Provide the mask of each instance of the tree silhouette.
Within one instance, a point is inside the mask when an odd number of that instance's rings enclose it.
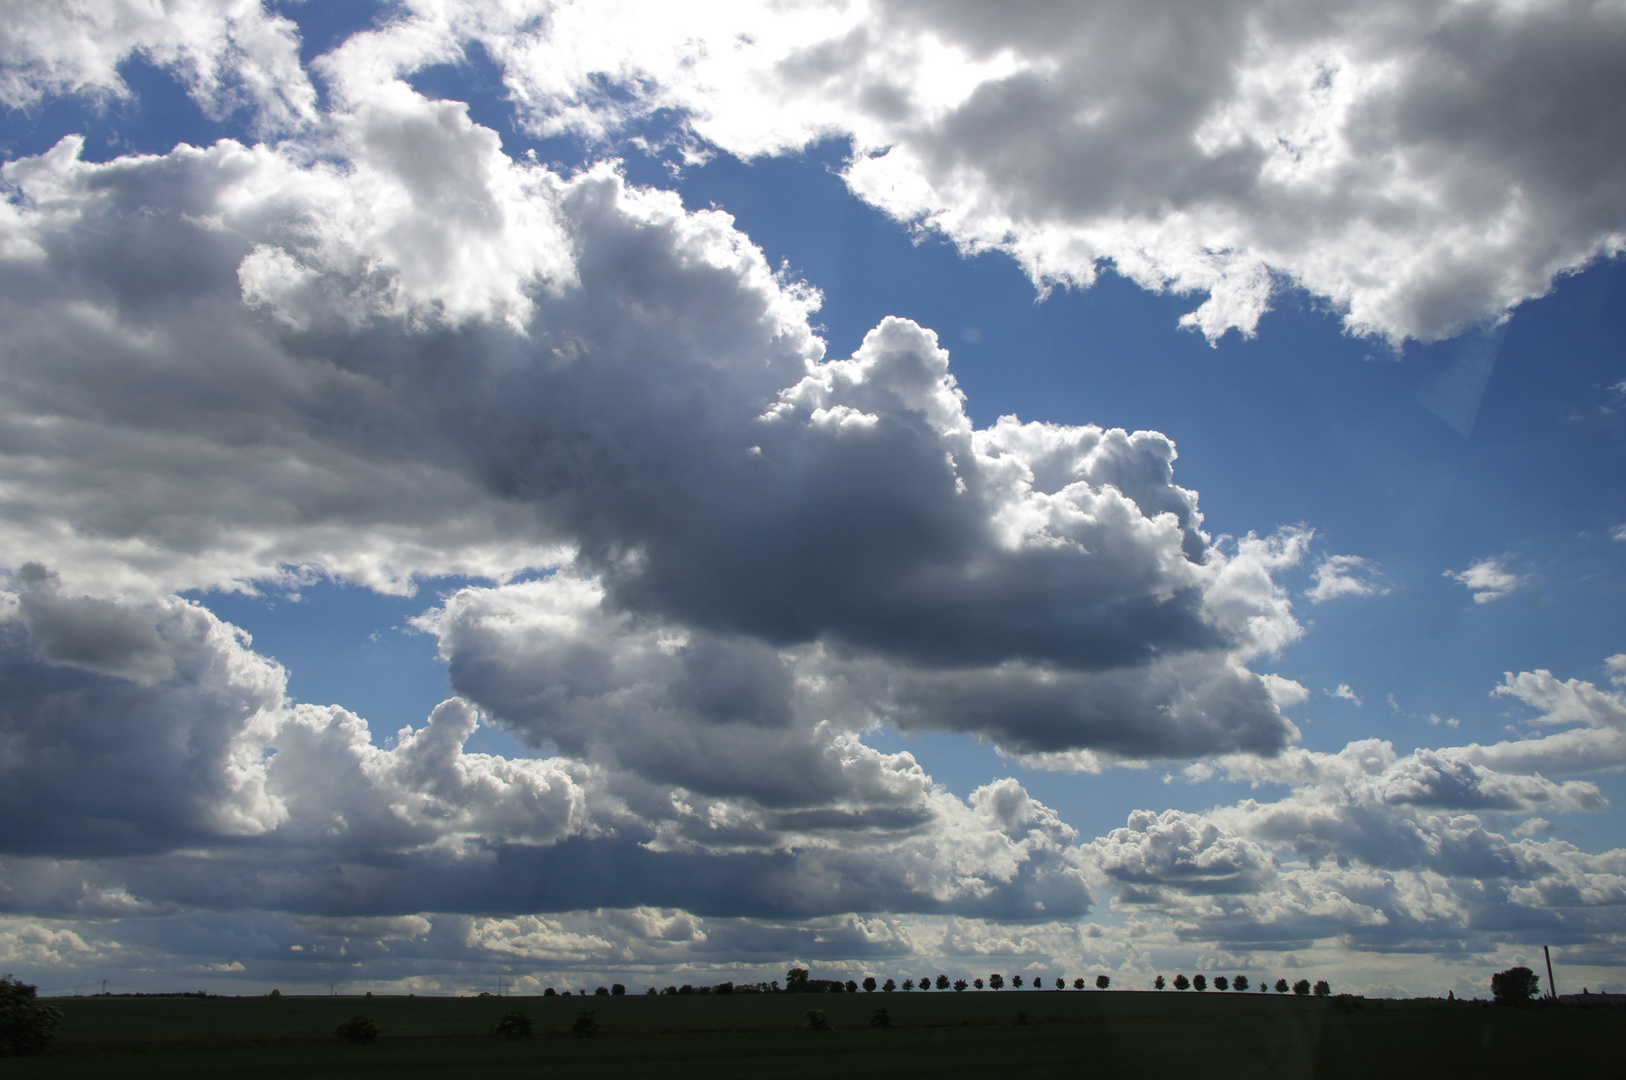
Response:
[[[1321,997],[1325,997],[1330,996],[1330,986],[1326,980],[1318,980],[1314,985],[1313,990],[1314,996]]]
[[[858,992],[859,987],[856,981],[849,979],[843,985],[846,992],[850,994]]]
[[[1497,1004],[1517,1004],[1524,1003],[1536,996],[1539,986],[1539,977],[1527,967],[1519,966],[1494,974],[1491,979],[1492,996]]]
[[[935,981],[935,985],[938,990],[947,990],[951,986],[950,981],[946,974],[940,974]]]
[[[1311,991],[1311,983],[1306,979],[1301,979],[1294,983],[1292,987],[1293,993],[1298,996],[1308,996]]]
[[[1155,977],[1153,985],[1155,990],[1160,990],[1164,989],[1166,985],[1164,977],[1160,974]]]
[[[1195,974],[1192,979],[1192,986],[1199,991],[1205,991],[1207,987],[1207,980],[1205,976],[1201,974]]]
[[[1279,978],[1275,984],[1274,989],[1279,993],[1286,993],[1289,989],[1289,985],[1285,978]]]
[[[881,989],[885,992],[892,992],[897,989],[897,985],[893,978],[888,978],[882,986]]]
[[[974,988],[980,991],[984,987],[984,983],[982,977],[977,977],[972,980],[972,984]]]
[[[1177,974],[1173,981],[1173,985],[1176,990],[1181,991],[1188,989],[1191,985],[1190,980],[1183,974]]]
[[[1085,980],[1081,977],[1077,977],[1073,982],[1073,986],[1075,990],[1083,990],[1085,987]]]
[[[806,991],[810,972],[805,968],[792,968],[787,971],[785,988],[786,992],[797,993]]]
[[[61,1011],[55,1007],[38,1001],[36,997],[37,986],[19,981],[7,973],[0,976],[0,1056],[22,1056],[43,1053],[54,1039],[56,1029],[62,1017]]]
[[[905,991],[912,991],[915,986],[915,981],[911,978],[906,978],[902,984],[902,989]]]
[[[1002,975],[998,973],[994,973],[989,976],[989,984],[992,989],[997,991],[1003,988],[1004,984],[1004,979]]]
[[[968,984],[966,980],[962,978],[954,981],[953,987],[956,992],[962,992],[966,990],[968,986]]]
[[[1216,990],[1221,991],[1225,991],[1229,989],[1229,979],[1222,975],[1214,977],[1213,984]]]
[[[1108,989],[1110,985],[1110,977],[1104,974],[1097,976],[1095,982],[1097,989],[1104,990]]]
[[[1011,980],[1013,988],[1020,989],[1023,984],[1023,977],[1019,974],[1013,975]]]
[[[877,988],[877,980],[872,976],[866,976],[862,983],[863,989],[867,992],[874,992]]]
[[[1248,977],[1244,975],[1238,975],[1232,979],[1232,985],[1235,991],[1242,992],[1248,990],[1250,985]]]

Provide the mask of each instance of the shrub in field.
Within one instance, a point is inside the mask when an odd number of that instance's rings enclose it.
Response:
[[[571,1028],[572,1035],[577,1038],[590,1038],[596,1035],[599,1027],[595,1019],[595,1012],[590,1010],[584,1010],[579,1012]]]
[[[891,1019],[886,1009],[876,1009],[869,1022],[869,1026],[873,1028],[884,1029],[890,1028],[891,1024]]]
[[[1192,977],[1191,983],[1194,989],[1198,991],[1205,991],[1207,987],[1207,980],[1205,976],[1201,974],[1197,974]]]
[[[1274,989],[1279,993],[1286,993],[1289,989],[1289,985],[1285,979],[1286,978],[1279,978],[1275,984]]]
[[[1228,978],[1223,976],[1216,976],[1213,982],[1215,989],[1222,992],[1228,990],[1230,985]]]
[[[828,1032],[833,1030],[823,1010],[813,1009],[806,1011],[803,1029],[816,1032]]]
[[[1002,989],[1004,985],[1004,979],[1001,974],[995,973],[989,976],[989,986],[996,991]]]
[[[1173,981],[1173,985],[1176,990],[1181,991],[1188,989],[1191,985],[1190,980],[1183,974],[1177,974]]]
[[[1301,979],[1294,983],[1292,987],[1293,993],[1298,996],[1308,996],[1311,991],[1311,983],[1306,979]]]
[[[964,992],[968,987],[967,981],[962,978],[954,982],[953,987],[956,992]]]
[[[503,1040],[523,1040],[532,1038],[532,1019],[522,1011],[514,1010],[503,1015],[493,1026],[491,1030],[494,1037]]]
[[[1073,986],[1075,990],[1082,990],[1086,987],[1085,979],[1081,977],[1074,979]]]
[[[1096,987],[1101,990],[1107,990],[1110,986],[1110,977],[1104,974],[1098,976],[1095,981]]]
[[[1235,991],[1242,992],[1248,990],[1250,985],[1248,977],[1244,975],[1238,975],[1232,979],[1232,985]]]
[[[1319,980],[1314,984],[1313,991],[1314,996],[1319,997],[1328,997],[1331,993],[1329,983],[1325,980]]]
[[[27,1056],[44,1052],[53,1040],[62,1015],[56,1007],[38,1001],[36,995],[37,987],[14,978],[9,974],[0,975],[0,1056]]]
[[[1537,995],[1539,984],[1539,977],[1527,967],[1519,966],[1494,974],[1491,979],[1491,986],[1493,998],[1497,1004],[1519,1004],[1527,1002]]]
[[[335,1035],[340,1041],[356,1044],[369,1044],[375,1041],[379,1034],[379,1030],[376,1025],[370,1018],[358,1014],[340,1023],[335,1030]]]
[[[888,978],[882,986],[881,989],[885,992],[894,992],[898,986],[892,978]]]
[[[1166,984],[1164,977],[1161,974],[1155,977],[1153,985],[1155,990],[1161,990],[1165,988]]]

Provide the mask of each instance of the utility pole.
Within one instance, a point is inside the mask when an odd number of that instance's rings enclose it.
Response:
[[[1552,1000],[1557,1001],[1558,997],[1556,990],[1556,986],[1554,982],[1549,947],[1544,945],[1544,955],[1546,964],[1549,983],[1549,994]]]

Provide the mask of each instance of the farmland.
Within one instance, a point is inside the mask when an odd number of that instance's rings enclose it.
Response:
[[[1503,1008],[1431,1000],[1348,1002],[1267,994],[1009,991],[973,993],[497,998],[394,997],[170,998],[97,997],[54,999],[65,1015],[52,1054],[7,1062],[8,1077],[262,1077],[502,1077],[554,1072],[575,1077],[765,1075],[776,1077],[1009,1075],[1033,1069],[1036,1075],[1220,1075],[1243,1071],[1270,1078],[1369,1076],[1465,1077],[1543,1069],[1569,1077],[1616,1076],[1626,1055],[1626,1010],[1615,1008]],[[489,1038],[490,1025],[512,1008],[524,1011],[536,1023],[533,1040],[504,1043]],[[341,1045],[332,1036],[337,1023],[359,1013],[373,1019],[382,1034],[372,1046]],[[592,1009],[599,1032],[589,1040],[568,1034],[581,1009]],[[832,1032],[800,1030],[808,1008],[823,1010]],[[893,1026],[883,1030],[869,1026],[876,1009],[886,1009]]]

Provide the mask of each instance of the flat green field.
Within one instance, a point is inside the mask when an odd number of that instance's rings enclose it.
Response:
[[[1371,1001],[1358,1011],[1341,1011],[1325,1000],[1210,993],[984,991],[980,993],[551,998],[54,998],[65,1015],[53,1054],[5,1062],[6,1077],[234,1077],[473,1077],[770,1076],[774,1077],[1123,1076],[1209,1077],[1247,1075],[1273,1080],[1315,1077],[1486,1077],[1492,1075],[1626,1077],[1626,1010],[1611,1008],[1493,1008],[1467,1003]],[[538,1037],[522,1043],[499,1043],[486,1036],[491,1024],[511,1008],[532,1016]],[[359,1012],[373,1019],[383,1034],[372,1046],[338,1045],[331,1034],[340,1021]],[[567,1030],[581,1008],[593,1008],[601,1031],[594,1039],[569,1038]],[[819,1034],[798,1030],[807,1009],[822,1008],[835,1031]],[[876,1008],[886,1008],[895,1026],[885,1031],[867,1027]]]

